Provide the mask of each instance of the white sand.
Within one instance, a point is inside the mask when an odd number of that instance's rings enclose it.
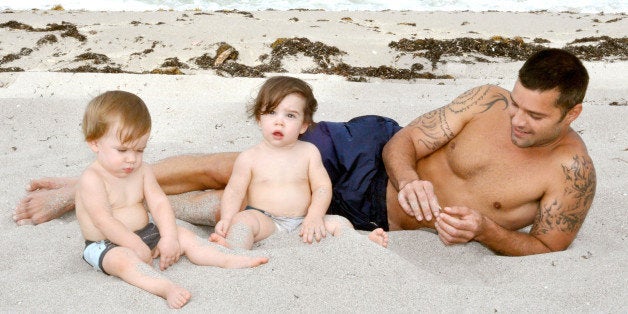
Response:
[[[227,42],[239,51],[239,63],[251,66],[261,64],[257,57],[270,51],[269,45],[278,38],[304,37],[345,51],[341,61],[354,66],[392,66],[407,69],[411,63],[422,62],[430,72],[454,75],[454,80],[371,80],[367,83],[348,82],[344,77],[300,72],[313,66],[312,59],[300,55],[284,59],[284,68],[311,84],[321,105],[315,119],[339,121],[363,114],[389,115],[403,125],[422,113],[445,104],[466,89],[489,82],[511,89],[521,62],[497,58],[498,63],[467,63],[454,56],[433,71],[425,59],[413,60],[388,47],[389,42],[404,38],[511,37],[520,36],[529,44],[535,37],[551,40],[550,47],[562,47],[575,39],[591,36],[623,37],[628,26],[625,15],[601,15],[541,13],[300,12],[253,12],[254,19],[238,14],[196,15],[192,12],[149,12],[139,13],[30,11],[0,14],[0,24],[13,20],[39,28],[63,21],[75,24],[88,41],[81,43],[71,37],[60,38],[60,32],[30,32],[0,28],[0,58],[29,47],[34,51],[0,67],[20,67],[27,72],[0,73],[0,192],[0,205],[5,214],[0,221],[0,312],[166,311],[165,301],[112,277],[93,271],[81,258],[83,241],[74,215],[37,226],[16,227],[11,218],[12,209],[24,194],[23,188],[31,177],[77,175],[93,157],[80,137],[80,120],[87,101],[101,92],[118,88],[136,93],[146,101],[153,116],[153,130],[145,158],[150,162],[176,154],[243,150],[260,139],[255,125],[246,118],[244,105],[264,79],[218,77],[213,70],[198,69],[190,58],[214,54],[219,42]],[[313,245],[301,244],[296,236],[273,236],[248,254],[270,256],[269,264],[253,269],[233,270],[193,266],[186,258],[164,273],[190,290],[194,296],[184,311],[275,312],[380,312],[601,312],[624,313],[628,311],[626,204],[628,200],[627,73],[627,61],[604,61],[584,62],[592,78],[583,113],[573,125],[586,142],[597,169],[597,195],[584,225],[570,248],[563,252],[516,258],[497,256],[478,243],[445,247],[431,231],[391,232],[389,250],[378,247],[359,234],[349,234]],[[126,74],[78,74],[53,72],[86,64],[72,60],[84,52],[102,53],[124,71],[143,72],[159,68],[166,58],[175,57],[192,67],[182,76]],[[55,34],[60,42],[38,46],[34,43],[47,34]],[[138,56],[132,54],[149,48],[157,41],[154,52]],[[210,229],[190,226],[204,238]]]

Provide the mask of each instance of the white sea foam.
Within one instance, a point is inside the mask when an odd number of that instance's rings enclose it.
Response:
[[[504,0],[497,1],[493,0],[399,0],[394,1],[386,0],[341,0],[337,1],[323,0],[241,0],[235,1],[221,0],[80,0],[0,0],[0,9],[26,10],[33,9],[48,9],[60,4],[65,10],[114,11],[146,11],[162,9],[171,10],[190,10],[194,9],[211,10],[233,9],[250,11],[271,9],[280,10],[299,9],[320,9],[330,11],[345,11],[368,10],[372,11],[389,10],[446,11],[486,11],[490,10],[501,11],[515,11],[519,12],[543,10],[558,12],[566,11],[584,13],[628,13],[628,1],[620,0]]]

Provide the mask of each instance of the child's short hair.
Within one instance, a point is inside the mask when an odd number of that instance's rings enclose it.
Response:
[[[151,128],[151,116],[143,100],[136,95],[125,91],[108,91],[91,100],[86,108],[83,119],[82,128],[86,141],[96,140],[102,137],[115,122],[119,123],[118,137],[123,144],[131,142],[138,139],[148,133]]]
[[[275,76],[266,80],[261,87],[257,96],[247,109],[249,116],[259,120],[262,115],[274,110],[283,99],[288,95],[294,93],[298,94],[305,99],[304,118],[304,122],[309,123],[313,123],[313,116],[317,109],[317,101],[314,96],[311,86],[302,80],[297,78],[285,76]]]

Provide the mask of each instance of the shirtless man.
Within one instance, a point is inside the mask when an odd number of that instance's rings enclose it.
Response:
[[[384,158],[389,179],[387,198],[390,229],[415,229],[421,227],[434,227],[445,244],[464,243],[474,239],[496,252],[507,255],[525,255],[563,250],[571,244],[583,222],[594,197],[596,183],[595,170],[582,139],[570,126],[582,110],[582,103],[588,82],[588,76],[582,64],[573,56],[561,50],[546,50],[532,56],[523,66],[512,92],[493,86],[481,86],[468,91],[446,106],[425,114],[413,121],[389,141],[384,150]],[[529,234],[516,231],[532,224]]]
[[[437,229],[440,238],[446,245],[478,241],[499,254],[510,255],[525,255],[564,250],[571,244],[580,228],[593,201],[596,183],[595,170],[582,140],[570,125],[580,114],[588,82],[588,74],[580,61],[568,52],[557,49],[546,49],[531,56],[519,72],[519,78],[511,92],[496,86],[481,86],[464,93],[449,104],[419,117],[399,132],[386,121],[378,131],[373,131],[371,124],[347,123],[341,129],[356,127],[353,131],[368,130],[368,139],[372,141],[386,130],[390,136],[382,136],[386,141],[391,136],[382,153],[389,179],[383,209],[377,206],[377,197],[372,197],[372,189],[362,195],[376,200],[365,203],[374,216],[388,217],[372,226],[387,224],[390,230],[430,227]],[[197,190],[225,188],[237,153],[216,154],[172,157],[154,165],[154,172],[166,194],[174,194]],[[16,208],[13,218],[17,223],[41,223],[57,217],[73,208],[74,179],[44,179],[31,182],[28,194]],[[178,218],[197,223],[215,219],[218,206],[200,211],[198,206],[181,206],[176,209]],[[336,189],[344,188],[364,178],[343,178],[347,171],[330,174],[336,198]],[[212,200],[217,204],[221,191],[208,191],[187,197],[191,204],[203,200]],[[325,162],[331,153],[327,142],[316,143]],[[334,135],[336,124],[322,122],[317,129]],[[366,185],[379,187],[382,176],[377,176]],[[346,199],[331,203],[341,209],[347,207]],[[332,172],[337,164],[326,165],[328,172]],[[532,225],[528,233],[517,230]],[[334,150],[346,145],[336,145]]]

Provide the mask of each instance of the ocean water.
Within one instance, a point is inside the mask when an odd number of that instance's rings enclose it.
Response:
[[[366,10],[370,11],[393,10],[438,11],[486,11],[490,10],[501,11],[515,11],[519,12],[543,10],[554,12],[566,11],[584,13],[628,13],[628,0],[622,0],[465,0],[341,0],[337,1],[323,0],[239,0],[235,1],[223,0],[0,0],[0,9],[26,10],[33,9],[49,9],[60,4],[65,10],[112,11],[146,11],[162,9],[179,11],[196,9],[207,10],[236,10],[251,11],[273,9],[277,10],[302,9],[320,9],[330,11],[347,11]]]

